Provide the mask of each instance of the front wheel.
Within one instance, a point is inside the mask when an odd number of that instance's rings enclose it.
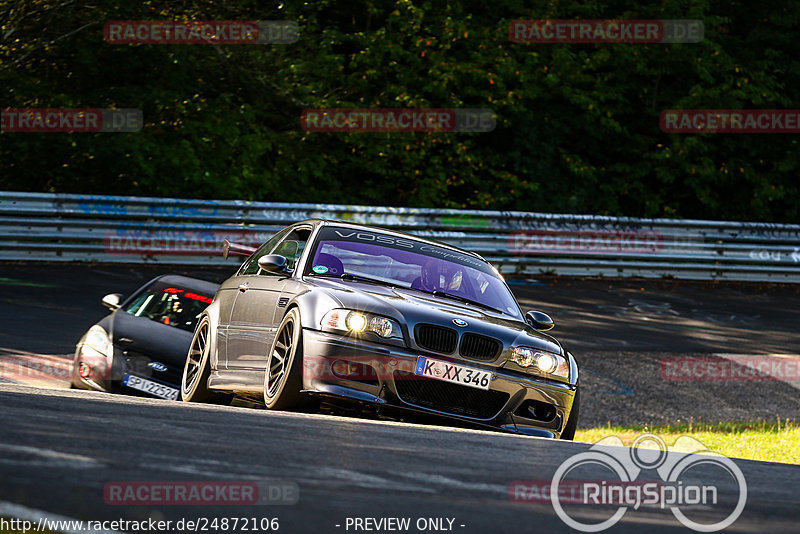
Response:
[[[209,358],[210,346],[210,324],[208,316],[203,316],[195,331],[187,357],[181,382],[181,397],[184,402],[200,402],[218,404],[228,404],[233,396],[229,394],[224,394],[211,391],[208,387],[208,381],[210,374]]]
[[[264,384],[264,400],[267,409],[276,410],[293,410],[302,407],[304,400],[302,393],[302,330],[298,308],[293,308],[285,316],[278,329],[268,355]]]

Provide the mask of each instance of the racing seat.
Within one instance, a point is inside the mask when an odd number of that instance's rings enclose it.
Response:
[[[344,274],[345,270],[342,261],[338,258],[332,255],[324,253],[321,253],[316,256],[313,267],[322,266],[328,268],[325,274],[329,274],[337,276]]]
[[[414,280],[411,285],[411,289],[422,290],[424,289],[422,283],[422,277],[420,276],[415,279]]]

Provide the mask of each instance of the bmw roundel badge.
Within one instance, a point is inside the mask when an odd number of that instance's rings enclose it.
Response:
[[[460,319],[453,319],[453,323],[457,326],[461,327],[465,327],[469,324],[465,321]]]

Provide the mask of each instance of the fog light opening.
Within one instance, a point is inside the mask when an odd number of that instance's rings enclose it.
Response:
[[[551,422],[556,418],[557,412],[556,407],[551,404],[539,401],[529,400],[524,402],[516,412],[516,415],[544,422]]]
[[[338,377],[348,377],[350,373],[349,368],[350,370],[349,362],[338,360],[332,364],[332,370],[334,374]]]
[[[333,374],[339,378],[372,384],[378,384],[378,376],[376,371],[371,365],[341,360],[337,360],[331,366]]]
[[[89,378],[90,377],[92,372],[92,368],[86,363],[84,362],[80,362],[79,368],[78,370],[79,376],[85,379]]]

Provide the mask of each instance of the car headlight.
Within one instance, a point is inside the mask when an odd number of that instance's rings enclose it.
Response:
[[[385,339],[403,339],[402,330],[399,324],[395,320],[382,316],[374,314],[345,309],[335,309],[326,313],[321,322],[322,329],[355,334],[370,333]]]
[[[515,347],[512,352],[511,361],[524,368],[545,376],[555,376],[568,379],[569,375],[569,366],[565,357],[558,354],[528,347]]]
[[[92,350],[104,356],[113,356],[113,344],[105,329],[98,325],[94,325],[88,331],[84,339],[82,351],[85,353],[87,348]]]

